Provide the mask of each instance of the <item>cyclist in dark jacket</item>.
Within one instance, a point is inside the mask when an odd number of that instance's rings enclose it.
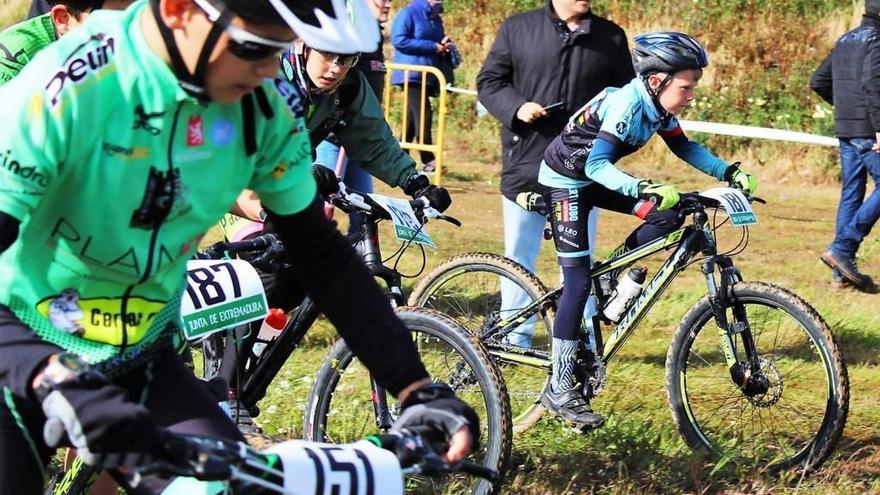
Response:
[[[343,181],[347,187],[365,193],[373,193],[373,187],[372,176],[358,164],[349,160],[335,136],[329,135],[327,140],[318,145],[315,151],[315,163],[334,170]],[[373,53],[362,53],[354,68],[363,74],[377,98],[381,103],[384,94],[386,70],[385,60],[382,48],[383,41]],[[380,33],[388,19],[391,4],[391,0],[367,0],[367,4],[379,23]],[[349,233],[359,230],[363,220],[359,213],[350,213],[349,218]]]
[[[855,256],[862,241],[868,234],[880,215],[880,140],[880,0],[866,0],[866,9],[861,25],[843,35],[837,42],[833,50],[814,73],[809,86],[825,100],[834,105],[835,131],[840,141],[842,188],[837,217],[835,237],[828,250],[819,258],[833,269],[833,279],[841,286],[847,282],[864,291],[875,291],[873,279],[859,271],[855,261]],[[871,195],[865,198],[866,184],[869,173],[876,186]]]

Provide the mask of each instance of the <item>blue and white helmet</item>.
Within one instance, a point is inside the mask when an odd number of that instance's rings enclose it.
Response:
[[[635,45],[632,51],[632,59],[635,72],[641,76],[645,76],[658,72],[673,74],[679,71],[689,69],[702,69],[708,65],[708,57],[707,53],[700,43],[691,36],[676,32],[655,32],[639,35],[634,38]]]

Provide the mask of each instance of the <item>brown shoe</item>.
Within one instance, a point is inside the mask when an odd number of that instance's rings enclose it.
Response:
[[[830,250],[828,250],[820,255],[820,260],[833,269],[837,269],[842,277],[842,280],[846,280],[859,289],[867,292],[874,287],[874,283],[871,277],[859,272],[855,260],[840,255]]]

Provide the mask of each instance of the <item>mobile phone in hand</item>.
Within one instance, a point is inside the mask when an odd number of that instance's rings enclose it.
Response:
[[[550,104],[543,107],[545,111],[549,113],[555,111],[562,110],[564,106],[564,102],[560,101],[555,103]]]

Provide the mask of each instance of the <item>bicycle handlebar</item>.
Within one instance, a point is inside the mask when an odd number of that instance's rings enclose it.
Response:
[[[271,249],[278,249],[278,245],[283,252],[283,248],[276,234],[272,233],[266,233],[248,240],[240,241],[222,241],[214,243],[202,252],[196,255],[196,259],[220,259],[226,256],[231,256],[242,253],[255,252],[260,252]]]
[[[500,480],[500,474],[494,469],[478,464],[467,461],[459,461],[448,464],[426,438],[431,436],[430,431],[423,428],[399,430],[388,434],[368,437],[367,439],[387,450],[394,452],[400,460],[404,475],[421,475],[434,476],[446,474],[461,473],[482,478],[494,482]]]
[[[367,194],[348,188],[340,181],[340,187],[338,192],[330,196],[330,203],[346,213],[361,213],[372,219],[380,220],[390,220],[391,218],[387,211]],[[425,197],[421,197],[407,201],[423,224],[432,219],[440,219],[460,227],[462,222],[453,217],[445,215],[433,208]]]
[[[242,442],[233,442],[191,435],[169,434],[161,459],[155,459],[133,469],[136,487],[143,475],[183,476],[205,481],[238,481],[255,484],[278,493],[287,493],[286,489],[266,478],[284,479],[284,472],[272,467],[268,455],[255,450]],[[402,430],[379,436],[367,437],[373,444],[390,451],[396,455],[400,463],[402,476],[418,475],[435,476],[454,473],[463,473],[484,478],[494,482],[500,478],[500,474],[491,468],[465,461],[447,463],[425,439],[420,433],[409,430]]]

